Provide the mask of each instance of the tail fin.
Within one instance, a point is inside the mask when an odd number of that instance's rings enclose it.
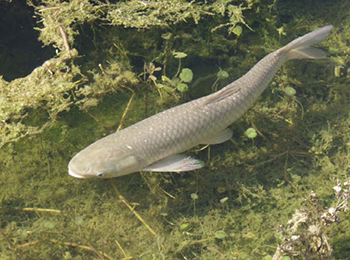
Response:
[[[321,50],[311,46],[319,43],[326,39],[330,34],[333,27],[332,25],[327,25],[327,26],[309,33],[294,40],[281,49],[281,51],[287,53],[286,60],[297,59],[319,59],[326,58],[326,54]]]

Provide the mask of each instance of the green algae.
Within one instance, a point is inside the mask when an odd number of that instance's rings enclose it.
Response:
[[[139,1],[126,1],[114,3],[107,3],[75,0],[67,2],[61,2],[54,0],[46,0],[39,3],[28,1],[28,6],[34,8],[37,26],[34,28],[40,33],[38,38],[44,45],[54,47],[56,51],[56,57],[49,59],[27,76],[10,82],[0,79],[1,93],[1,104],[0,119],[2,127],[0,146],[8,142],[15,141],[28,135],[39,133],[54,121],[58,113],[68,110],[71,105],[79,105],[84,109],[97,104],[105,94],[119,89],[119,88],[137,84],[138,80],[135,75],[138,70],[133,68],[142,59],[145,63],[155,60],[163,65],[165,76],[168,72],[166,68],[172,68],[171,52],[183,41],[190,41],[193,49],[190,53],[197,52],[197,49],[207,50],[200,45],[208,45],[201,35],[190,35],[184,30],[170,28],[180,23],[197,24],[206,17],[213,17],[213,26],[220,24],[226,19],[235,18],[235,23],[230,22],[231,26],[244,22],[242,12],[253,7],[254,3],[246,0],[243,5],[233,5],[230,0],[216,2],[210,5],[193,2],[185,3],[181,1],[150,1],[146,3]],[[28,116],[27,109],[40,109],[47,114],[48,120],[38,125],[33,126],[26,122]],[[149,30],[139,35],[135,30],[125,30],[129,27]],[[160,50],[156,47],[165,44]],[[110,28],[106,33],[105,28]],[[16,99],[17,95],[22,97]]]
[[[139,13],[156,10],[152,22],[146,21],[137,28],[150,28],[146,31],[104,27],[85,25],[99,18],[97,10],[108,8],[81,1],[81,6],[87,10],[94,9],[93,18],[85,13],[82,18],[77,17],[80,6],[74,1],[58,6],[58,1],[47,1],[45,6],[38,7],[44,14],[42,19],[53,19],[46,40],[60,50],[59,54],[24,78],[8,82],[1,80],[1,114],[2,148],[0,152],[1,218],[0,249],[2,259],[129,259],[246,259],[288,259],[347,259],[349,248],[349,211],[339,212],[340,220],[317,230],[333,250],[315,252],[309,227],[321,222],[321,215],[336,205],[338,198],[334,193],[333,187],[348,180],[350,160],[350,116],[348,106],[350,99],[349,78],[332,76],[332,63],[346,65],[349,52],[346,42],[349,38],[350,23],[340,22],[349,11],[348,4],[339,0],[334,6],[319,4],[314,8],[304,8],[304,2],[270,6],[271,12],[266,9],[264,1],[247,1],[255,4],[245,13],[244,20],[254,31],[244,29],[238,40],[219,28],[230,28],[237,19],[225,20],[225,16],[234,11],[235,1],[215,1],[215,8],[222,11],[223,17],[208,14],[207,18],[216,23],[210,25],[197,12],[186,14],[192,8],[200,9],[201,5],[194,2],[182,6],[175,0],[179,14],[172,20],[157,7],[158,3],[150,3],[150,9],[142,9],[142,1],[126,2],[125,9]],[[181,174],[137,173],[114,180],[118,189],[158,235],[152,235],[121,201],[108,180],[83,180],[70,178],[67,173],[67,164],[72,156],[92,142],[114,131],[118,125],[132,93],[126,87],[133,89],[136,93],[124,121],[125,127],[177,103],[181,97],[173,97],[162,103],[157,90],[149,81],[137,76],[141,73],[144,62],[153,62],[162,69],[156,76],[177,74],[178,62],[173,56],[173,49],[188,54],[182,65],[194,71],[193,83],[182,100],[204,95],[210,90],[220,68],[228,72],[229,80],[241,75],[267,52],[279,47],[296,36],[324,25],[324,12],[333,14],[328,22],[336,25],[333,34],[322,46],[339,48],[338,53],[329,60],[316,62],[296,61],[285,66],[254,108],[233,125],[234,140],[201,152],[193,150],[188,153],[207,161],[207,166],[199,171]],[[289,226],[296,212],[311,212],[307,219],[293,234]],[[55,23],[60,17],[70,47],[69,53]],[[251,141],[243,132],[253,125],[260,133]],[[299,235],[308,239],[288,244],[285,240]],[[200,39],[211,28],[216,28],[212,39]],[[292,97],[285,94],[285,89],[291,86],[297,91]],[[176,28],[176,24],[184,25],[197,22],[197,27]],[[97,39],[88,42],[90,29]],[[298,18],[289,17],[288,13],[293,11],[299,14]],[[124,21],[121,25],[129,28],[135,25]],[[224,76],[219,85],[223,86],[228,82]],[[310,198],[310,194],[316,194],[317,202]],[[163,42],[160,49],[151,47]],[[59,36],[50,37],[50,30]],[[212,63],[215,58],[220,67]],[[168,25],[175,28],[167,31]],[[142,21],[141,15],[136,21]]]

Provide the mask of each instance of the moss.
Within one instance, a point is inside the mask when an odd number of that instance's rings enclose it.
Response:
[[[182,1],[178,1],[160,0],[162,1],[140,2],[130,1],[117,3],[112,7],[108,13],[107,20],[113,25],[123,25],[124,27],[145,28],[150,28],[154,26],[167,26],[171,23],[179,23],[189,19],[193,20],[195,24],[198,24],[201,14],[205,14],[205,13],[202,7],[194,2],[185,3]]]
[[[77,105],[84,109],[97,105],[104,95],[127,85],[137,84],[138,80],[135,75],[136,70],[132,71],[132,66],[138,66],[141,58],[144,62],[156,59],[164,68],[164,75],[168,73],[165,68],[172,67],[170,56],[172,56],[171,50],[189,35],[183,29],[171,30],[168,26],[182,23],[186,21],[196,24],[206,16],[214,16],[215,24],[222,22],[218,17],[226,15],[226,10],[234,8],[242,12],[238,13],[228,12],[228,16],[235,16],[236,22],[245,23],[241,13],[253,6],[252,2],[248,1],[247,7],[233,6],[230,1],[222,1],[219,8],[216,2],[212,5],[203,5],[194,2],[186,3],[179,1],[157,1],[145,3],[131,1],[119,2],[115,4],[92,3],[88,1],[80,1],[58,2],[54,0],[47,0],[37,3],[28,1],[28,5],[34,8],[37,19],[37,25],[36,30],[40,32],[38,40],[47,45],[54,46],[57,56],[48,60],[26,77],[9,82],[1,80],[1,106],[0,117],[2,124],[1,141],[0,145],[28,135],[39,133],[56,119],[57,114],[68,109],[73,105]],[[25,121],[33,114],[24,112],[29,109],[41,110],[47,114],[49,119],[37,125],[31,125]],[[131,31],[122,30],[118,25],[125,27],[146,28],[151,30],[140,35],[135,30]],[[193,52],[197,51],[199,46],[207,43],[203,41],[193,44],[195,39],[190,35],[189,41],[195,48]],[[108,32],[102,32],[100,28],[107,24],[115,26]],[[156,47],[164,44],[164,48],[159,51]],[[164,39],[159,36],[169,34]],[[158,33],[160,27],[163,31]],[[194,37],[199,39],[200,35]]]

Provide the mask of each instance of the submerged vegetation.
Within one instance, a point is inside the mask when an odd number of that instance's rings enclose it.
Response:
[[[295,259],[349,259],[350,220],[347,202],[349,195],[350,143],[350,100],[349,75],[350,3],[346,1],[288,1],[256,0],[177,1],[161,0],[137,1],[42,0],[0,2],[4,10],[15,9],[19,16],[0,15],[1,29],[8,31],[21,23],[23,14],[31,12],[33,31],[40,43],[56,51],[38,67],[29,67],[9,53],[11,47],[8,32],[0,41],[0,74],[12,62],[27,71],[27,76],[22,77],[4,74],[0,79],[0,224],[0,259]],[[334,32],[322,46],[331,57],[324,61],[294,61],[283,67],[256,106],[231,127],[235,135],[231,141],[202,150],[200,146],[188,153],[207,161],[205,168],[195,172],[177,174],[143,173],[130,175],[113,180],[83,180],[71,178],[67,173],[67,164],[74,154],[102,136],[177,104],[211,93],[243,74],[268,52],[275,50],[296,37],[327,24],[334,24]],[[22,49],[32,52],[29,44]]]
[[[221,16],[225,21],[225,14],[229,14],[229,22],[225,24],[231,30],[239,23],[244,23],[242,11],[246,9],[251,9],[256,1],[248,1],[238,6],[234,5],[229,1],[218,1],[210,5],[192,2],[186,3],[182,1],[131,1],[108,3],[74,0],[67,2],[62,2],[51,0],[46,0],[39,3],[28,1],[28,5],[34,8],[37,19],[36,30],[40,31],[38,39],[44,44],[56,48],[56,56],[31,72],[27,77],[8,82],[1,78],[1,103],[0,118],[2,123],[1,140],[0,146],[32,133],[41,132],[42,128],[48,125],[54,121],[58,113],[69,109],[71,105],[78,105],[85,108],[93,105],[97,105],[100,99],[106,94],[131,84],[135,85],[139,81],[135,74],[140,69],[134,67],[139,65],[135,59],[145,62],[156,61],[164,66],[171,66],[171,54],[179,43],[187,40],[194,43],[197,47],[206,43],[201,38],[201,43],[195,44],[200,35],[192,36],[185,31],[176,29],[177,25],[186,23],[187,27],[192,23],[197,24],[206,17]],[[41,109],[47,114],[48,122],[43,122],[41,126],[28,124],[26,120],[31,114],[24,112],[28,109]],[[177,88],[182,92],[188,88],[184,83]],[[141,29],[149,29],[139,36],[137,30]],[[126,30],[129,26],[135,30]],[[216,25],[221,24],[217,20]]]

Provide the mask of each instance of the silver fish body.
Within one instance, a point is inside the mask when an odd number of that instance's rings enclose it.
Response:
[[[142,170],[149,171],[169,171],[176,172],[192,170],[203,167],[203,162],[179,154],[199,144],[213,144],[223,142],[231,138],[232,133],[227,127],[243,115],[255,102],[270,82],[277,71],[285,61],[292,59],[317,59],[326,57],[324,52],[311,46],[324,40],[331,32],[333,26],[329,25],[298,38],[282,48],[267,55],[243,76],[219,91],[209,95],[175,107],[162,112],[145,119],[120,131],[109,135],[95,142],[74,156],[68,166],[70,175],[80,178],[97,177],[108,178],[121,176]]]

